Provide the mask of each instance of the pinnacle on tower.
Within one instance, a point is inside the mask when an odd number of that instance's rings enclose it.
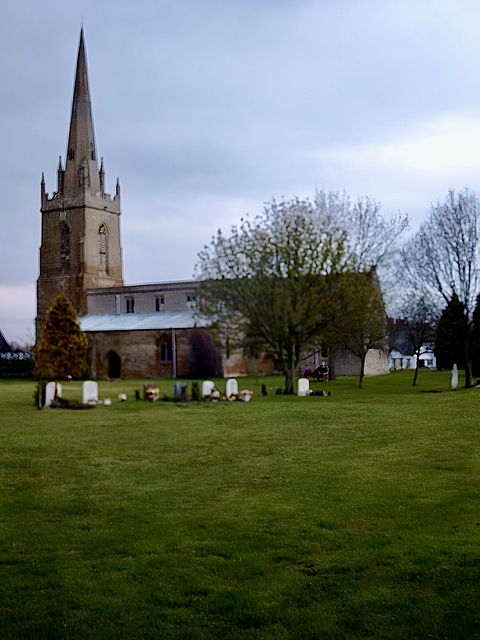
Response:
[[[71,118],[67,151],[64,181],[64,189],[66,194],[73,195],[84,193],[99,194],[101,190],[100,185],[99,173],[96,156],[96,150],[87,68],[83,28],[80,33],[75,82],[73,96]]]

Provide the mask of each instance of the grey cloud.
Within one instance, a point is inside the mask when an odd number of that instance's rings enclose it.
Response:
[[[480,89],[474,80],[480,59],[476,26],[480,18],[479,4],[470,0],[451,2],[376,0],[300,1],[190,0],[86,1],[82,4],[98,151],[105,159],[108,189],[113,192],[117,175],[122,182],[123,242],[127,277],[140,281],[189,276],[198,250],[220,223],[227,229],[244,204],[261,206],[273,196],[312,195],[316,187],[367,194],[384,201],[386,211],[408,206],[418,218],[428,207],[436,188],[440,199],[450,186],[434,167],[423,175],[422,184],[407,170],[400,171],[368,163],[365,148],[401,138],[415,125],[449,113],[478,113]],[[0,28],[0,79],[4,92],[0,112],[0,187],[7,196],[2,211],[3,246],[0,256],[0,285],[25,286],[36,279],[40,237],[39,188],[41,173],[45,171],[48,192],[54,191],[58,156],[65,154],[76,51],[81,19],[61,0],[29,1],[4,6]],[[169,247],[183,246],[181,253],[156,250],[162,238],[143,233],[133,222],[164,217]],[[329,154],[331,149],[348,147],[363,163]],[[4,315],[0,298],[0,329]]]

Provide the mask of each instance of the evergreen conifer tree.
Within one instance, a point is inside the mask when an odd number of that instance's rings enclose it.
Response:
[[[459,369],[465,369],[467,360],[466,347],[464,347],[472,342],[468,340],[469,324],[464,305],[459,299],[455,293],[444,310],[437,325],[435,340],[435,352],[438,369],[451,369],[455,363]]]
[[[60,293],[54,301],[48,311],[41,339],[37,349],[34,373],[37,378],[45,380],[50,379],[56,380],[65,379],[69,376],[73,378],[79,378],[87,373],[87,352],[88,346],[86,338],[79,326],[76,313],[71,303],[64,294]]]
[[[476,300],[476,306],[473,313],[472,330],[473,353],[472,360],[473,375],[477,377],[480,376],[480,293]]]

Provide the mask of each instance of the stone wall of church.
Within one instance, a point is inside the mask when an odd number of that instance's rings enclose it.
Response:
[[[219,354],[208,331],[204,329],[175,330],[88,332],[89,351],[91,374],[93,379],[124,378],[142,378],[173,377],[175,372],[177,377],[203,378],[219,376],[222,372]]]
[[[335,376],[355,376],[360,375],[361,362],[359,358],[348,352],[341,352],[336,354],[332,364],[332,368]],[[388,360],[388,354],[385,350],[370,349],[367,354],[365,365],[365,376],[381,375],[389,373]]]
[[[220,376],[231,377],[281,374],[279,364],[271,353],[260,353],[247,358],[241,349],[232,350],[228,357],[222,356],[207,329],[192,328],[179,330],[148,330],[97,332],[87,332],[92,378],[104,379],[121,377],[132,378],[182,377],[203,379]],[[330,358],[322,357],[335,376],[360,375],[360,359],[347,352],[341,352]],[[365,365],[365,375],[369,376],[389,373],[388,358],[384,350],[369,350]],[[303,375],[305,369],[314,370],[317,362],[310,356],[300,363],[299,374]]]
[[[274,355],[270,353],[261,353],[248,357],[244,355],[243,350],[239,348],[231,351],[228,356],[224,355],[222,360],[223,374],[226,377],[254,376],[263,375],[271,375],[281,373],[278,362],[275,359]]]

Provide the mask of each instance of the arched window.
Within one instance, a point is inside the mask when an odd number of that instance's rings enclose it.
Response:
[[[60,247],[61,265],[61,269],[64,273],[70,270],[70,229],[66,222],[62,222],[61,227],[61,240]]]
[[[107,227],[103,222],[100,226],[98,233],[99,253],[99,271],[100,275],[107,275],[108,271],[107,248]]]
[[[172,360],[172,345],[170,340],[166,339],[165,339],[161,342],[160,347],[160,361],[163,362],[171,362]]]

